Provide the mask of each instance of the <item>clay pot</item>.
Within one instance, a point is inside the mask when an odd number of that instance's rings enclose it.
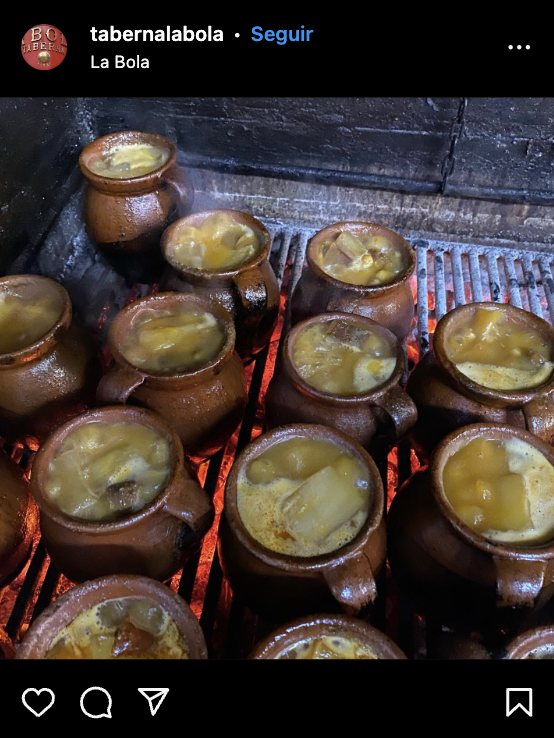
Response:
[[[204,297],[190,294],[162,293],[135,301],[117,315],[109,329],[108,342],[115,364],[100,382],[97,391],[97,400],[102,403],[119,403],[132,402],[149,408],[160,414],[177,432],[187,453],[197,456],[211,456],[227,443],[241,421],[247,400],[245,373],[242,363],[234,349],[235,331],[231,317],[223,308]],[[227,334],[227,339],[219,355],[204,367],[184,374],[165,375],[150,373],[137,369],[124,358],[120,349],[132,322],[142,310],[163,309],[184,305],[209,312],[217,318]]]
[[[467,426],[450,434],[434,449],[428,470],[417,473],[403,485],[393,500],[387,521],[389,536],[389,558],[393,574],[419,607],[443,616],[446,621],[465,627],[511,627],[532,619],[554,594],[554,542],[526,547],[492,542],[477,533],[458,518],[445,495],[442,481],[443,469],[449,457],[469,441],[484,434],[489,438],[503,440],[515,437],[537,448],[554,465],[554,449],[530,433],[509,426],[481,423]]]
[[[0,434],[10,440],[29,437],[28,443],[34,446],[64,421],[82,411],[93,402],[95,389],[100,376],[100,367],[97,348],[89,336],[72,322],[72,306],[67,292],[59,283],[43,277],[32,275],[14,275],[0,279],[0,288],[14,288],[26,284],[35,285],[40,291],[59,299],[62,306],[60,317],[49,331],[36,342],[24,348],[0,356]]]
[[[220,527],[219,556],[224,573],[234,591],[240,595],[249,607],[273,621],[288,619],[301,614],[342,609],[347,614],[357,614],[376,600],[377,594],[376,580],[385,560],[386,536],[383,514],[384,506],[384,493],[380,475],[373,460],[363,448],[346,435],[334,429],[318,425],[298,424],[279,428],[259,437],[244,449],[232,467],[225,489],[224,513]],[[237,504],[237,482],[240,472],[255,458],[276,443],[297,437],[305,437],[333,442],[361,461],[369,469],[373,494],[371,507],[365,523],[355,538],[338,550],[315,557],[295,557],[277,553],[266,548],[250,535],[241,520]]]
[[[452,431],[465,425],[477,422],[496,422],[526,429],[550,444],[554,433],[554,373],[547,383],[537,388],[522,390],[494,390],[478,384],[464,375],[448,357],[445,348],[448,337],[472,313],[484,306],[490,307],[490,303],[473,303],[453,309],[438,322],[434,336],[433,349],[415,367],[409,379],[406,389],[415,402],[418,410],[418,421],[413,431],[416,442],[425,454],[429,452],[439,440]],[[504,304],[500,306],[507,314],[526,321],[530,328],[542,335],[552,346],[554,355],[554,329],[547,322],[533,314],[510,305]]]
[[[38,516],[37,511],[29,491],[29,485],[23,474],[23,470],[5,454],[3,450],[0,450],[0,585],[8,579],[19,567],[28,555],[38,523]]]
[[[368,646],[379,659],[405,660],[406,656],[393,641],[380,631],[363,621],[343,615],[314,615],[294,621],[274,631],[256,646],[249,658],[256,659],[276,659],[283,650],[292,646],[302,640],[332,635],[347,637],[352,636],[356,641]]]
[[[5,631],[1,626],[0,629],[0,660],[6,660],[13,659],[15,655],[15,651],[11,640]]]
[[[191,214],[170,226],[164,234],[161,243],[163,255],[168,263],[161,284],[163,289],[185,292],[192,292],[215,301],[227,310],[233,317],[237,333],[236,350],[243,359],[249,358],[268,344],[277,320],[279,308],[279,289],[274,272],[268,261],[271,248],[271,237],[264,225],[249,214],[233,210],[209,210]],[[257,235],[261,248],[257,256],[239,267],[223,271],[210,271],[188,267],[177,260],[174,255],[175,246],[179,240],[179,235],[183,228],[200,225],[210,216],[218,213],[227,214],[235,221],[251,228]]]
[[[341,313],[327,313],[304,320],[295,326],[285,337],[281,356],[282,360],[269,386],[266,398],[266,422],[268,429],[289,423],[303,422],[329,425],[347,434],[367,450],[378,429],[386,433],[388,441],[394,444],[413,426],[417,418],[417,412],[413,401],[399,386],[405,367],[404,353],[399,342],[391,332],[367,318]],[[293,361],[294,345],[299,333],[310,325],[334,321],[339,319],[378,332],[396,348],[397,360],[395,371],[385,383],[371,391],[360,395],[346,396],[323,392],[308,384],[297,371]]]
[[[408,336],[414,314],[414,300],[409,281],[415,267],[415,253],[408,243],[398,234],[382,226],[363,222],[341,222],[329,226],[315,234],[309,242],[306,255],[308,266],[303,272],[292,297],[291,306],[291,319],[293,324],[311,316],[326,312],[343,312],[359,314],[372,319],[392,332],[401,342]],[[406,271],[389,284],[380,286],[358,286],[345,283],[325,273],[316,262],[316,254],[324,240],[336,237],[342,232],[347,230],[355,235],[365,233],[384,236],[397,247],[405,250],[408,266]]]
[[[525,659],[531,651],[544,646],[550,646],[554,651],[554,626],[550,625],[536,628],[525,632],[514,639],[507,645],[504,653],[503,658],[511,660]]]
[[[126,597],[144,598],[153,602],[164,609],[176,624],[191,659],[207,659],[207,648],[202,631],[196,618],[185,601],[166,586],[146,577],[121,575],[105,577],[86,582],[67,591],[46,608],[32,624],[16,651],[16,659],[44,659],[55,637],[83,612],[107,600]]]
[[[185,466],[183,451],[176,433],[160,418],[151,412],[137,408],[116,406],[92,410],[68,422],[51,435],[35,457],[32,470],[31,491],[40,509],[41,529],[44,542],[54,565],[71,580],[76,582],[111,574],[142,574],[162,581],[173,575],[198,548],[202,538],[212,525],[214,513],[211,501]],[[49,466],[64,439],[76,428],[94,421],[111,423],[132,422],[151,428],[166,438],[170,446],[172,458],[172,467],[166,486],[153,501],[134,513],[113,522],[90,522],[70,517],[59,509],[45,494],[44,487],[49,471]]]
[[[89,234],[98,245],[111,252],[123,253],[131,257],[139,253],[158,250],[160,239],[165,228],[178,217],[190,211],[194,196],[193,188],[186,174],[176,165],[177,153],[175,145],[168,139],[157,134],[134,131],[125,131],[106,135],[95,140],[83,149],[79,158],[79,166],[89,185],[85,202],[85,220]],[[116,145],[149,144],[163,148],[170,153],[166,163],[154,171],[142,176],[125,179],[115,179],[96,174],[89,169],[89,165]]]

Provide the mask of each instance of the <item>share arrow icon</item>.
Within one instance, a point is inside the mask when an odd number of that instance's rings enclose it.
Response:
[[[152,716],[155,716],[161,705],[165,699],[169,691],[169,688],[138,688],[138,691],[148,700],[150,711]]]

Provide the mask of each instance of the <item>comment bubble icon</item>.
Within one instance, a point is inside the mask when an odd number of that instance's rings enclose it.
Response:
[[[112,700],[110,693],[105,689],[101,687],[90,687],[81,694],[80,703],[81,711],[88,717],[94,719],[107,718],[111,718]],[[94,692],[102,693],[106,696],[105,708],[103,711],[91,712],[86,709],[85,704],[85,699],[89,694]]]

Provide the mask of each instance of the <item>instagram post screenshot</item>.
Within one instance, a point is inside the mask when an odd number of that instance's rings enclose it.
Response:
[[[53,726],[68,717],[78,725],[123,726],[130,712],[146,724],[178,726],[189,708],[203,703],[215,721],[253,697],[261,710],[299,708],[297,689],[316,688],[314,706],[346,698],[417,716],[465,713],[523,724],[548,712],[547,661],[554,657],[554,96],[548,98],[546,45],[522,27],[504,31],[449,20],[438,36],[421,16],[381,22],[361,8],[337,22],[321,6],[317,12],[219,14],[150,8],[137,28],[126,14],[20,10],[5,31],[0,118],[0,712],[23,726]]]

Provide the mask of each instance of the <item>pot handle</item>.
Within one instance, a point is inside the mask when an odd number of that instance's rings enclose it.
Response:
[[[162,176],[163,185],[172,192],[181,216],[188,214],[191,210],[194,199],[194,189],[187,174],[178,166],[175,165],[169,168]]]
[[[130,396],[145,380],[145,376],[128,368],[115,365],[102,377],[99,383],[96,394],[96,398],[98,402],[106,404],[116,403],[124,405]]]
[[[518,561],[501,557],[493,556],[493,560],[496,573],[496,599],[498,607],[509,607],[532,608],[540,595],[543,587],[547,565],[546,561],[522,560]]]
[[[375,403],[385,414],[390,422],[392,423],[394,440],[398,440],[408,432],[415,424],[417,420],[417,409],[415,404],[411,397],[403,390],[399,386],[393,387],[380,398]]]
[[[554,435],[554,403],[553,392],[547,394],[538,396],[522,407],[527,430],[546,442],[550,444]]]
[[[264,277],[261,271],[258,267],[252,267],[237,274],[234,279],[234,283],[240,297],[241,303],[241,310],[240,315],[241,323],[251,336],[256,332],[260,322],[266,313],[268,296]]]
[[[324,571],[323,575],[334,599],[339,603],[344,612],[355,616],[367,605],[375,601],[377,594],[377,587],[371,566],[367,556],[362,553],[357,556]]]
[[[182,471],[175,481],[175,487],[170,493],[164,505],[164,511],[185,523],[189,526],[197,538],[202,538],[212,526],[215,514],[213,504],[209,497],[196,480],[186,477]]]

